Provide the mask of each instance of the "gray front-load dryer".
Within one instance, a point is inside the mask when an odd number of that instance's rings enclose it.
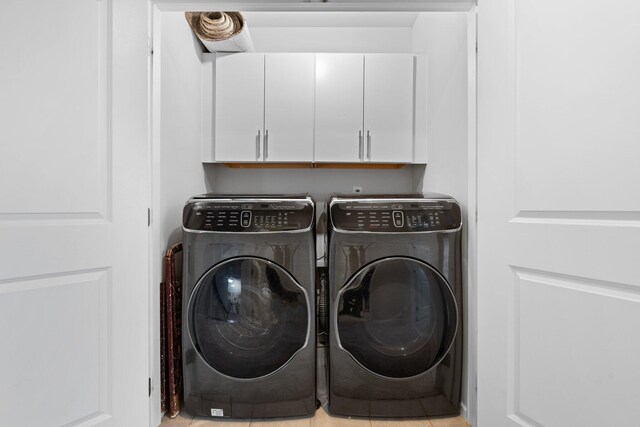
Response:
[[[315,270],[314,203],[308,196],[237,196],[208,194],[192,198],[186,203],[183,213],[184,258],[182,327],[184,398],[186,411],[197,416],[243,418],[256,418],[302,416],[312,414],[316,408],[315,385]]]
[[[331,413],[349,416],[384,417],[432,417],[458,414],[461,388],[462,348],[461,217],[459,205],[450,196],[432,195],[333,197],[329,203],[329,244],[328,248],[330,313],[329,362],[329,408]]]

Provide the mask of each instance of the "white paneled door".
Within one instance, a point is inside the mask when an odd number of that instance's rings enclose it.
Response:
[[[58,426],[63,425],[148,426],[148,351],[149,347],[147,211],[148,201],[148,148],[147,83],[148,79],[147,2],[126,0],[4,0],[0,6],[0,201],[0,424],[8,426]]]
[[[479,2],[478,185],[478,427],[525,426],[616,426],[637,425],[640,414],[640,227],[640,3],[633,0],[600,1],[590,0],[501,0]]]

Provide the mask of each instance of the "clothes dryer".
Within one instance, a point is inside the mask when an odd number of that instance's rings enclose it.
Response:
[[[328,245],[330,325],[329,350],[329,408],[331,413],[348,416],[381,417],[432,417],[458,414],[460,404],[462,360],[461,212],[458,203],[451,197],[433,194],[425,195],[333,197],[329,203],[329,241]]]
[[[184,260],[183,265],[183,369],[185,410],[197,416],[241,418],[257,418],[302,416],[314,413],[316,406],[315,381],[315,267],[314,204],[309,196],[238,196],[209,194],[192,198],[186,203],[183,213]]]

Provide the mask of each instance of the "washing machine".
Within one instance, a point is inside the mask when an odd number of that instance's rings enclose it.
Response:
[[[385,196],[335,196],[329,202],[328,278],[329,282],[329,411],[335,415],[373,417],[438,417],[458,414],[460,405],[462,361],[461,211],[457,202],[451,197],[435,194]]]
[[[184,409],[194,416],[237,418],[262,418],[312,415],[316,409],[315,372],[315,208],[312,199],[304,195],[288,196],[248,196],[207,194],[191,198],[183,209],[183,306],[182,325]]]

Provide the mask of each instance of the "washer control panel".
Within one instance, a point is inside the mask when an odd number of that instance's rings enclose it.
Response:
[[[337,229],[347,231],[386,232],[417,232],[447,230],[460,228],[461,222],[461,215],[459,205],[452,201],[442,200],[420,199],[403,201],[383,200],[337,200],[331,204],[330,213],[333,226]]]
[[[208,200],[204,199],[189,202],[184,208],[183,215],[183,225],[186,229],[204,231],[231,232],[269,232],[303,230],[311,227],[314,220],[314,209],[311,201],[303,199],[299,200]]]

